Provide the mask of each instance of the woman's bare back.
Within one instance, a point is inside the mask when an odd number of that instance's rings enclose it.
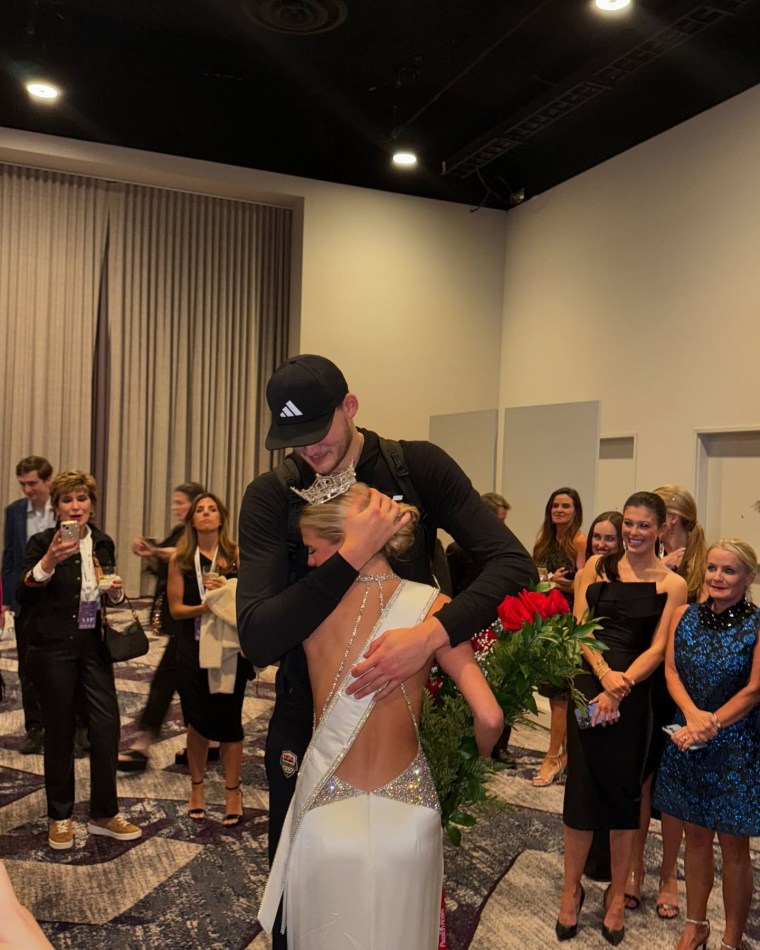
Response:
[[[308,663],[317,723],[321,717],[325,705],[359,659],[368,638],[381,615],[379,584],[371,581],[365,605],[361,610],[366,584],[357,581],[347,593],[339,605],[304,643]],[[369,791],[381,787],[404,771],[417,754],[418,742],[411,715],[401,688],[397,688],[389,697],[376,705],[335,774],[354,787]],[[420,673],[406,681],[404,687],[415,716],[419,718],[422,690],[430,669],[427,665]],[[382,581],[382,595],[386,605],[400,584],[399,578]]]

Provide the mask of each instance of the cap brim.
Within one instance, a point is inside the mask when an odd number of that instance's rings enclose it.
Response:
[[[265,448],[270,451],[281,449],[305,446],[319,442],[327,433],[331,427],[335,412],[333,408],[325,415],[307,422],[293,422],[273,421],[265,439]]]

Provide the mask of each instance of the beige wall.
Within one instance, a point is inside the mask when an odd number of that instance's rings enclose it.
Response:
[[[694,488],[698,429],[760,427],[758,380],[760,360],[760,86],[530,201],[507,215],[500,406],[514,406],[599,399],[601,403],[601,435],[636,434],[637,455],[635,466],[637,489],[675,481]]]
[[[290,206],[300,215],[297,231],[294,325],[301,330],[293,351],[320,352],[336,360],[361,399],[359,422],[394,437],[427,438],[430,415],[495,407],[498,395],[502,306],[505,213],[485,209],[473,214],[468,206],[416,198],[127,149],[0,129],[0,160]]]

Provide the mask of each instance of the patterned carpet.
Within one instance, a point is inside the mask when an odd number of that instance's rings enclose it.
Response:
[[[245,820],[237,829],[222,827],[223,777],[218,765],[210,765],[207,782],[208,819],[200,824],[186,817],[189,779],[185,768],[174,765],[174,752],[185,744],[178,704],[174,704],[148,771],[119,777],[120,808],[143,828],[143,838],[130,844],[87,835],[88,759],[77,760],[77,804],[74,812],[76,841],[72,852],[53,852],[47,845],[41,756],[21,756],[17,750],[23,732],[13,639],[0,640],[0,665],[6,684],[6,699],[0,707],[0,853],[21,900],[31,909],[55,947],[62,950],[170,948],[174,950],[266,950],[271,944],[253,919],[266,876],[267,797],[263,763],[263,741],[273,696],[272,677],[267,670],[249,690],[244,707],[246,738],[243,772]],[[562,873],[561,785],[535,790],[528,781],[540,762],[546,742],[545,730],[517,730],[513,738],[518,772],[501,772],[493,782],[493,792],[508,805],[465,834],[462,848],[446,847],[446,890],[449,945],[452,949],[543,948],[557,944],[554,930]],[[679,924],[660,921],[653,910],[661,841],[652,833],[646,850],[648,872],[641,911],[627,914],[626,947],[672,950],[680,933]],[[164,641],[152,640],[148,656],[116,668],[124,746],[129,743]],[[586,882],[587,896],[574,949],[606,946],[599,932],[603,885]],[[708,911],[716,934],[722,933],[721,890],[715,888]],[[760,942],[757,883],[748,938]],[[755,866],[760,865],[760,854],[754,849]]]

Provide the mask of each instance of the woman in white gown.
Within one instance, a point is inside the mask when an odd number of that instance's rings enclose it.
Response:
[[[400,579],[392,570],[385,555],[399,556],[412,545],[417,511],[401,505],[411,518],[365,566],[337,607],[304,643],[314,700],[316,730],[299,772],[297,785],[259,913],[260,922],[270,933],[280,900],[284,896],[283,918],[290,950],[430,950],[437,948],[442,879],[442,840],[439,807],[430,772],[419,744],[418,725],[428,666],[376,704],[371,697],[359,700],[343,692],[352,679],[351,671],[373,639],[387,630],[414,626],[448,600],[436,588]],[[435,662],[451,675],[473,710],[475,737],[481,754],[488,756],[503,728],[503,714],[474,659],[469,643],[436,652]],[[340,548],[347,512],[367,506],[371,490],[358,483],[338,498],[305,507],[300,524],[311,566],[319,566]]]

